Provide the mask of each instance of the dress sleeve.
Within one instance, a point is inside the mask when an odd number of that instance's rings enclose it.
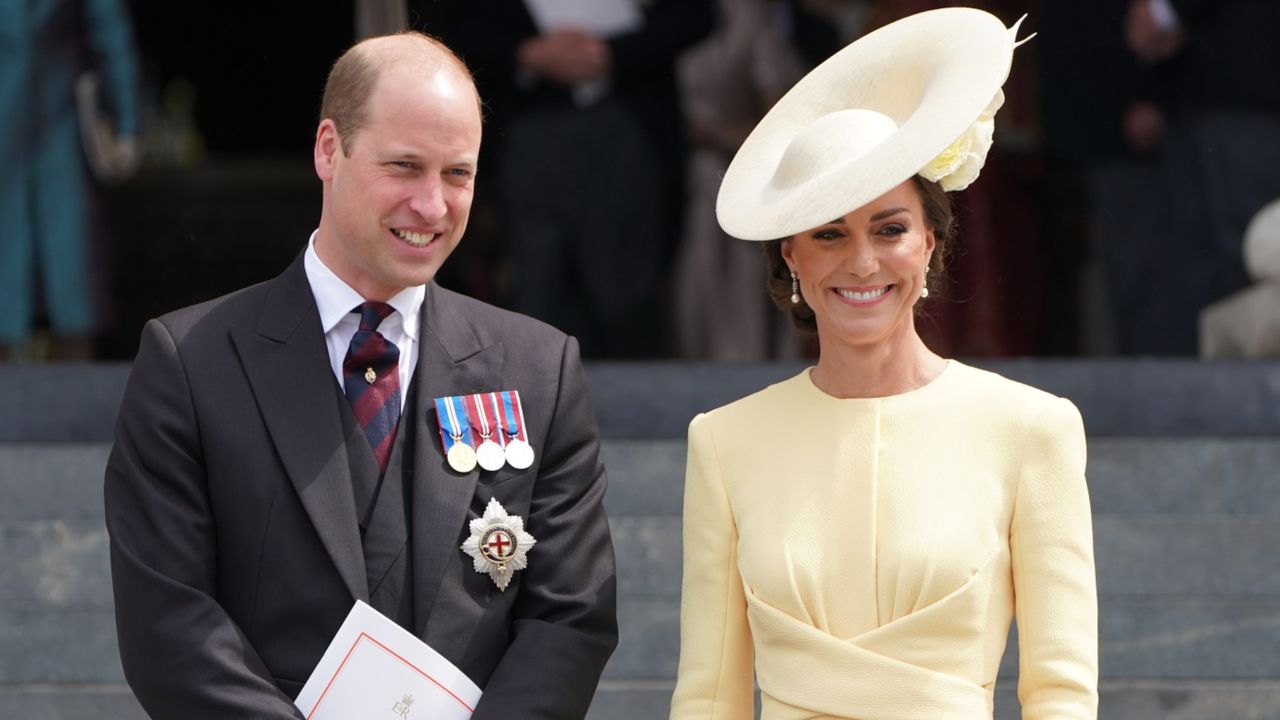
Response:
[[[681,617],[681,645],[678,675],[670,719],[726,720],[751,719],[754,713],[753,682],[753,648],[746,612],[746,601],[737,563],[737,529],[722,478],[713,437],[706,416],[700,415],[690,424],[688,460],[685,485],[683,533],[684,553]]]
[[[1076,408],[1066,399],[1055,399],[1040,415],[1030,430],[1024,449],[1010,536],[1020,659],[1018,692],[1024,720],[1093,720],[1097,715],[1097,605],[1090,505],[1085,477],[1086,449],[1082,420]]]

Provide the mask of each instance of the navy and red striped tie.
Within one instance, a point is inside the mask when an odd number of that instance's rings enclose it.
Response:
[[[385,472],[401,411],[400,379],[398,368],[399,349],[376,330],[378,326],[394,310],[390,305],[380,302],[366,302],[351,311],[360,315],[359,328],[352,338],[343,365],[345,393],[351,404],[355,417],[366,435],[381,472]]]

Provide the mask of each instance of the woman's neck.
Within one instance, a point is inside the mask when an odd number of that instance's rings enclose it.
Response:
[[[913,331],[899,343],[878,343],[866,346],[850,346],[838,342],[822,344],[817,365],[811,374],[812,381],[822,392],[837,398],[864,398],[883,397],[905,393],[924,386],[940,375],[946,367],[947,361],[930,350]]]

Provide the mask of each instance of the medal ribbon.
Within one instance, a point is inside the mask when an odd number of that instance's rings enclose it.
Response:
[[[457,434],[462,435],[457,442],[473,447],[475,446],[471,433],[472,427],[466,409],[464,396],[454,396],[448,398],[451,422],[457,429]]]
[[[501,447],[505,449],[507,439],[501,425],[501,418],[502,414],[499,406],[498,393],[491,392],[486,395],[489,406],[492,408],[495,426],[498,430],[497,434],[497,441]]]
[[[444,450],[446,455],[455,442],[451,437],[457,433],[450,415],[448,403],[448,398],[441,397],[434,400],[440,425],[440,433]]]
[[[506,432],[509,439],[518,439],[528,442],[527,435],[525,430],[523,412],[519,400],[518,391],[505,391],[501,392],[507,425]],[[517,422],[517,413],[519,418]]]
[[[472,402],[467,408],[469,416],[472,406],[475,410],[474,417],[471,417],[473,427],[477,427],[482,441],[487,440],[491,440],[492,433],[484,405],[482,402],[483,395],[479,394],[474,394],[466,397]]]
[[[446,455],[456,442],[465,442],[465,436],[467,429],[460,422],[454,408],[453,402],[459,398],[453,397],[443,397],[435,399],[437,414],[441,422],[441,436]]]

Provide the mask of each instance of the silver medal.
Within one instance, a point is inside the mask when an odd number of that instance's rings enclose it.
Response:
[[[484,395],[477,394],[469,397],[476,412],[475,416],[481,441],[476,450],[477,460],[481,468],[487,471],[496,471],[502,468],[505,463],[505,457],[501,446],[492,440],[494,431],[490,425],[488,416],[483,403]]]
[[[490,439],[484,439],[476,450],[476,459],[481,468],[488,471],[495,471],[501,469],[506,461],[503,449],[497,443]]]
[[[523,470],[528,468],[533,464],[534,458],[534,452],[531,446],[526,442],[517,438],[513,438],[508,440],[505,450],[505,456],[506,462],[514,468]]]

